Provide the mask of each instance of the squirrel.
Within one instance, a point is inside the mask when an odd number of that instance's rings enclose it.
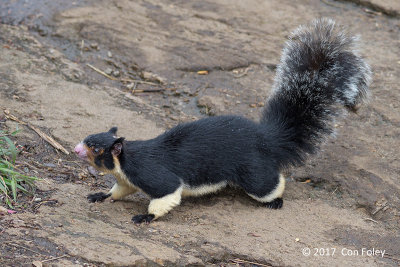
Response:
[[[180,124],[153,139],[142,141],[128,141],[121,137],[117,137],[117,126],[106,132],[90,135],[75,147],[76,154],[102,172],[113,174],[117,181],[108,193],[103,192],[87,195],[90,202],[102,201],[107,198],[117,200],[141,190],[151,197],[147,214],[133,216],[132,221],[137,224],[148,223],[166,214],[179,204],[184,196],[198,196],[218,191],[228,185],[233,184],[239,186],[252,198],[273,209],[280,209],[283,204],[282,194],[285,188],[285,179],[281,172],[287,167],[301,165],[310,154],[316,153],[326,137],[333,133],[333,121],[340,113],[340,106],[355,112],[359,105],[368,99],[371,76],[370,66],[358,55],[355,49],[356,38],[351,36],[331,19],[316,19],[308,25],[298,27],[290,36],[283,49],[282,56],[277,68],[272,94],[267,101],[259,122],[255,122],[240,116],[222,116],[208,117],[192,122]]]

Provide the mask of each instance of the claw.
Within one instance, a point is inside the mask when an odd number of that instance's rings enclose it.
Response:
[[[107,198],[111,196],[111,194],[109,193],[107,194],[103,192],[98,192],[100,193],[89,194],[87,197],[88,201],[93,203],[96,202],[101,202],[105,200]]]
[[[266,207],[270,208],[271,209],[278,209],[282,208],[283,204],[283,199],[281,198],[277,198],[273,200],[274,201],[268,202],[266,203]]]
[[[139,224],[144,223],[148,224],[153,220],[155,216],[152,214],[145,214],[143,215],[137,215],[133,216],[132,220],[135,224]]]

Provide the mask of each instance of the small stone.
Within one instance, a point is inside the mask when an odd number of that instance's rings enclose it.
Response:
[[[104,72],[109,75],[111,75],[113,72],[114,71],[110,68],[107,68]]]
[[[156,74],[150,72],[144,71],[141,74],[141,76],[143,79],[151,81],[160,83],[161,84],[165,84],[167,83],[167,79]]]
[[[34,202],[38,202],[42,201],[42,198],[38,197],[34,199]]]
[[[130,83],[125,86],[130,90],[132,90],[134,88],[135,84],[136,83]]]
[[[112,58],[113,56],[111,52],[109,51],[108,50],[107,55],[108,57]]]
[[[57,166],[55,164],[51,163],[45,163],[43,164],[45,167],[54,168]]]
[[[98,49],[98,44],[96,43],[92,43],[91,42],[90,47],[94,49]]]
[[[116,71],[113,71],[112,75],[113,73],[113,76],[118,77],[120,76],[120,72],[118,70],[114,70]]]
[[[256,108],[257,106],[257,104],[250,104],[249,106],[252,108]]]
[[[98,173],[96,169],[92,166],[89,166],[87,169],[90,174],[95,177],[99,174]]]

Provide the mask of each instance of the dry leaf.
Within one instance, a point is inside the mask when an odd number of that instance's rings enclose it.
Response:
[[[38,267],[43,267],[43,265],[41,261],[33,261],[32,264],[33,266]]]

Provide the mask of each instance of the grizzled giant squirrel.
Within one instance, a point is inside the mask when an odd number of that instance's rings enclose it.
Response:
[[[140,190],[151,197],[147,214],[134,216],[132,220],[136,223],[149,222],[166,214],[181,202],[181,197],[202,195],[216,191],[231,183],[242,188],[249,196],[270,208],[279,209],[283,204],[282,196],[285,186],[285,179],[281,173],[285,167],[302,164],[308,155],[316,152],[324,138],[332,133],[334,119],[339,113],[341,105],[352,111],[367,98],[371,72],[369,67],[354,49],[355,38],[350,36],[331,19],[317,19],[307,26],[301,26],[292,33],[284,48],[280,63],[278,67],[271,97],[267,101],[259,123],[239,116],[220,116],[205,118],[192,122],[180,124],[157,137],[146,141],[127,141],[122,137],[116,137],[117,128],[113,127],[107,132],[90,135],[74,148],[77,155],[101,171],[113,174],[117,181],[108,193],[89,194],[88,199],[92,202],[101,201],[109,197],[116,200]]]

